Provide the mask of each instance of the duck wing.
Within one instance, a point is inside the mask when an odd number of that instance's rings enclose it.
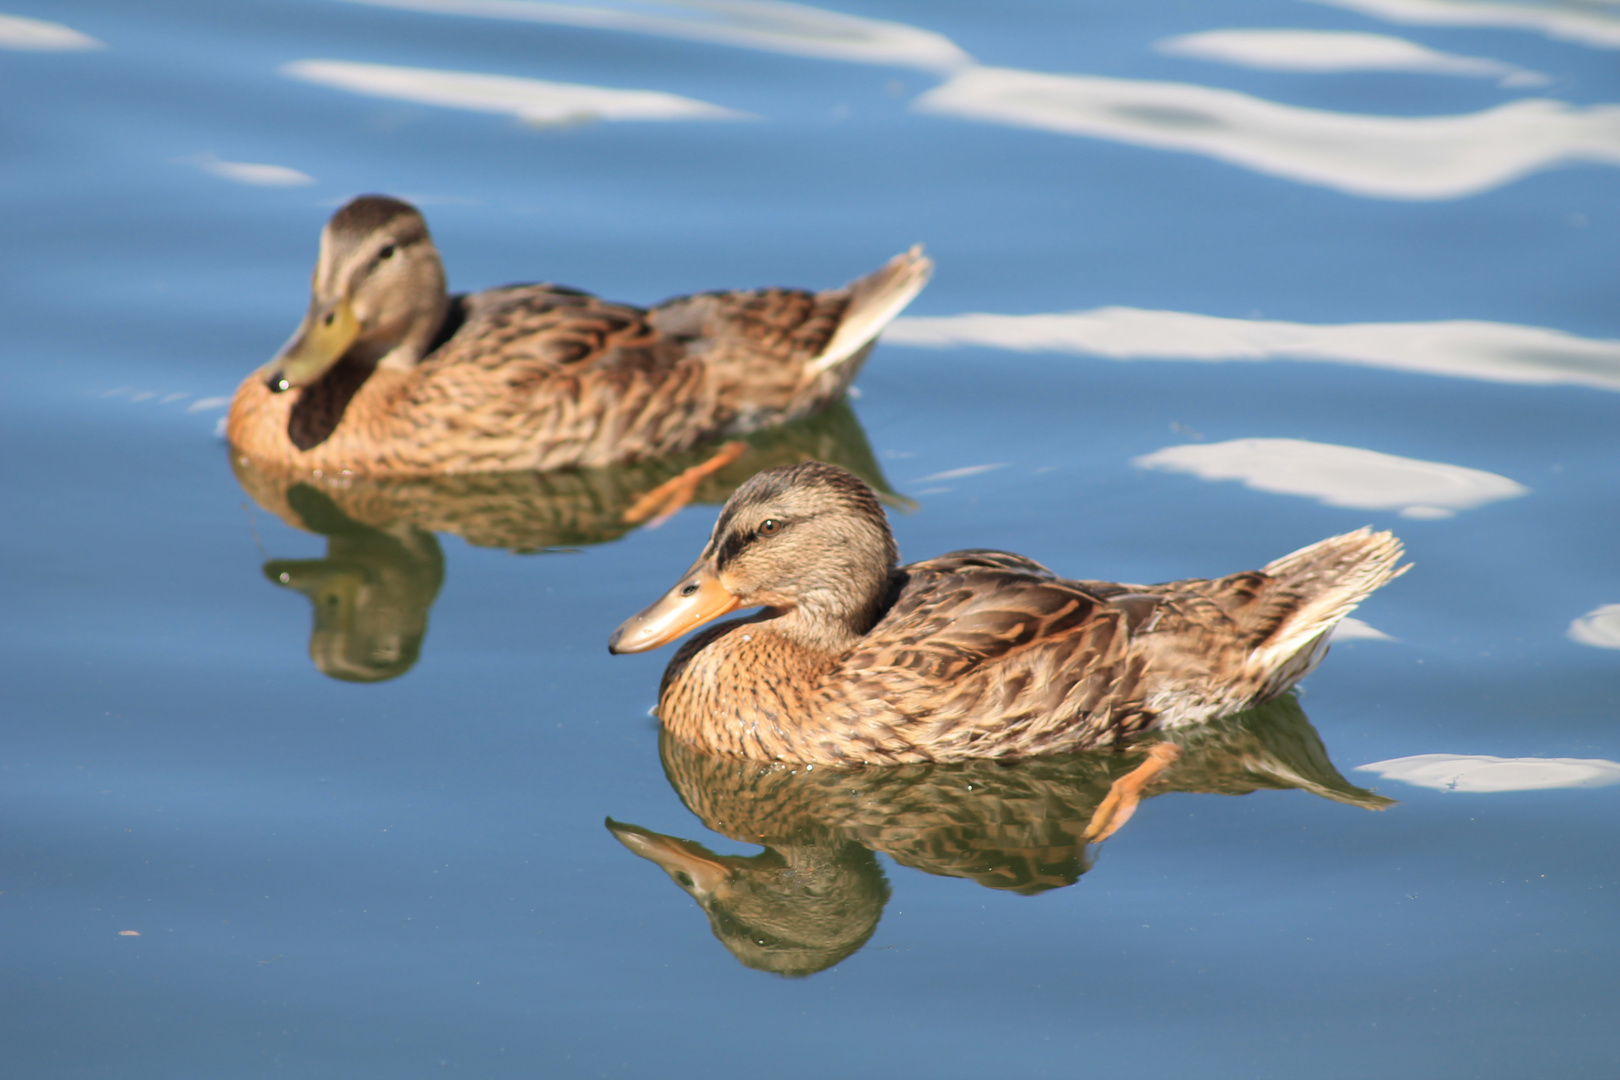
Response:
[[[440,372],[457,367],[510,369],[508,383],[521,389],[527,376],[580,375],[599,370],[649,370],[671,366],[679,357],[679,348],[658,348],[660,336],[643,308],[603,300],[588,293],[554,284],[525,284],[493,289],[459,298],[460,320],[454,331],[420,366],[426,372]]]
[[[417,366],[400,405],[380,410],[397,429],[389,433],[392,443],[407,448],[432,448],[436,456],[410,471],[463,472],[519,468],[541,470],[580,465],[600,465],[675,452],[717,435],[727,418],[708,381],[702,359],[688,354],[683,342],[659,331],[645,310],[552,285],[520,285],[475,294],[461,300],[464,320],[444,344]]]
[[[913,575],[924,573],[948,574],[980,569],[1003,571],[1041,580],[1054,581],[1059,579],[1053,571],[1033,559],[1012,553],[990,549],[963,549],[908,565],[905,570]],[[1072,582],[1080,585],[1103,584]]]
[[[808,414],[832,402],[852,381],[874,337],[926,282],[932,263],[913,251],[843,288],[819,292],[782,288],[703,293],[674,299],[650,309],[605,301],[586,293],[549,284],[508,286],[461,298],[459,325],[415,370],[393,436],[407,446],[431,446],[452,457],[414,464],[413,471],[469,471],[599,465],[672,453],[713,438],[738,435]]]
[[[1132,610],[1052,573],[1031,560],[1001,552],[966,551],[905,567],[892,608],[821,686],[814,711],[859,716],[864,722],[834,736],[863,760],[956,760],[977,757],[1025,756],[1106,744],[1147,724],[1139,689],[1143,663],[1131,648]]]
[[[730,417],[725,434],[735,435],[806,414],[829,403],[852,383],[878,334],[926,285],[934,265],[916,248],[895,257],[879,269],[840,288],[819,291],[779,288],[709,292],[669,300],[647,313],[653,326],[707,366],[709,381]]]

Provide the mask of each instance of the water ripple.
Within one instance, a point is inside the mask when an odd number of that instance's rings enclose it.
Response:
[[[1577,385],[1620,391],[1620,341],[1584,338],[1549,328],[1473,320],[1391,323],[1313,324],[1219,317],[1183,312],[1107,307],[1085,311],[1021,315],[974,313],[940,317],[912,317],[897,319],[884,333],[885,344],[936,348],[975,345],[1029,352],[1066,352],[1118,360],[1267,361],[1284,359],[1340,363],[1494,382],[1548,385]]]
[[[195,166],[206,174],[246,185],[272,187],[304,186],[315,183],[315,178],[297,169],[277,164],[241,162],[221,160],[214,154],[206,152],[177,160]]]
[[[1259,172],[1364,197],[1410,200],[1450,199],[1489,191],[1538,170],[1581,161],[1620,166],[1620,105],[1575,106],[1549,99],[1522,99],[1479,112],[1452,116],[1400,117],[1345,113],[1287,105],[1233,91],[1196,85],[974,67],[919,97],[913,104],[919,111],[1116,141],[1160,149],[1201,154]]]
[[[1460,755],[1435,753],[1386,760],[1358,766],[1357,770],[1375,772],[1388,779],[1443,791],[1485,793],[1579,787],[1597,787],[1620,783],[1620,763],[1603,759],[1541,758],[1505,758],[1489,755]]]
[[[1392,22],[1417,25],[1487,27],[1537,31],[1555,39],[1602,48],[1620,48],[1620,19],[1597,10],[1589,3],[1558,3],[1532,4],[1474,0],[1309,0]]]
[[[858,17],[805,5],[767,0],[666,0],[654,3],[623,0],[617,3],[583,4],[550,3],[537,0],[348,0],[353,3],[451,15],[493,18],[652,34],[817,58],[948,71],[970,64],[971,58],[945,36],[907,24]]]
[[[1218,443],[1177,445],[1135,458],[1132,463],[1141,468],[1189,474],[1207,480],[1237,480],[1253,490],[1309,497],[1329,506],[1399,511],[1402,516],[1423,519],[1449,518],[1459,511],[1529,494],[1531,489],[1508,478],[1489,472],[1445,463],[1401,457],[1367,449],[1293,439],[1251,438]]]
[[[97,39],[61,24],[19,16],[0,14],[0,48],[24,51],[81,51],[105,48],[105,44]]]
[[[742,119],[749,115],[679,95],[656,91],[615,89],[507,76],[331,60],[314,59],[291,62],[280,69],[283,74],[302,80],[366,95],[430,105],[512,115],[528,123],[546,125],[596,121],[722,119]]]
[[[1571,623],[1566,634],[1569,638],[1578,643],[1601,648],[1620,649],[1620,604],[1607,604],[1594,609]]]
[[[1161,40],[1154,47],[1161,53],[1266,70],[1318,73],[1362,71],[1396,71],[1455,76],[1500,78],[1504,86],[1543,85],[1551,81],[1547,76],[1496,60],[1456,55],[1434,50],[1403,38],[1369,33],[1283,29],[1229,29],[1187,34]]]

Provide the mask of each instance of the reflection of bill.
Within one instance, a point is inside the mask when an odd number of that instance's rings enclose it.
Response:
[[[760,469],[812,459],[837,462],[864,478],[892,505],[911,505],[890,489],[850,406],[842,402],[812,418],[757,433],[733,452],[717,455],[713,446],[641,463],[589,469],[387,478],[334,477],[293,479],[256,468],[248,459],[232,457],[238,480],[257,503],[292,526],[329,537],[326,557],[308,560],[272,560],[263,567],[269,580],[307,595],[315,612],[309,652],[319,671],[337,679],[368,682],[391,679],[411,669],[419,655],[431,608],[444,578],[444,559],[434,532],[454,533],[471,544],[530,553],[608,542],[691,501],[721,504],[737,486]]]
[[[1112,830],[1098,819],[1123,787],[1145,776],[1144,796],[1173,791],[1239,795],[1262,789],[1297,789],[1366,809],[1383,809],[1393,802],[1349,783],[1337,770],[1293,696],[1285,696],[1255,710],[1170,733],[1171,742],[1126,752],[1094,751],[1010,763],[986,760],[934,765],[813,769],[708,755],[664,733],[660,746],[667,778],[684,803],[708,829],[734,840],[766,846],[758,855],[721,855],[696,842],[609,820],[608,827],[627,848],[664,869],[703,909],[717,938],[749,968],[804,976],[828,968],[859,949],[874,932],[890,890],[873,852],[927,873],[968,879],[988,888],[1031,894],[1074,884],[1091,866],[1089,839]]]

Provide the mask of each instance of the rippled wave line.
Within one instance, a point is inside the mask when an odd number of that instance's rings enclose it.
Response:
[[[1573,621],[1568,628],[1567,636],[1577,643],[1601,648],[1620,649],[1620,604],[1607,604],[1594,609]]]
[[[331,60],[312,59],[289,63],[280,69],[283,74],[305,81],[361,94],[430,105],[512,115],[532,124],[558,124],[599,120],[646,120],[743,119],[749,115],[702,101],[659,91],[615,89],[516,77]]]
[[[805,5],[767,0],[660,0],[593,5],[551,3],[540,0],[346,0],[352,3],[440,14],[492,18],[653,34],[818,58],[949,71],[971,63],[971,58],[945,36],[907,24],[858,17]]]
[[[1504,758],[1491,755],[1467,755],[1434,753],[1386,760],[1358,766],[1357,770],[1375,772],[1388,779],[1447,792],[1484,793],[1604,786],[1620,783],[1620,763],[1604,759],[1542,758]]]
[[[105,43],[95,38],[62,24],[15,15],[0,14],[0,48],[22,51],[84,51],[106,48]]]
[[[1404,518],[1446,519],[1461,511],[1529,494],[1532,489],[1499,474],[1446,463],[1403,457],[1363,448],[1293,439],[1251,438],[1217,443],[1195,443],[1168,447],[1132,460],[1140,468],[1187,474],[1210,481],[1239,481],[1253,490],[1312,498],[1326,505],[1371,510],[1397,510]]]
[[[1364,72],[1403,72],[1451,76],[1499,78],[1505,86],[1543,85],[1551,81],[1548,76],[1497,60],[1445,53],[1396,36],[1356,32],[1279,29],[1228,29],[1185,34],[1155,42],[1155,50],[1165,54],[1259,69],[1311,73]]]
[[[1473,0],[1309,0],[1392,22],[1417,25],[1486,27],[1537,31],[1555,39],[1602,48],[1620,48],[1620,19],[1598,12],[1589,4],[1530,4]]]
[[[1168,360],[1222,362],[1290,360],[1330,362],[1503,383],[1583,386],[1620,391],[1620,341],[1584,338],[1548,328],[1473,320],[1322,325],[1218,317],[1182,312],[1106,307],[1087,311],[1023,315],[971,314],[896,319],[882,339],[892,345],[935,348],[985,346],[1027,352],[1063,352],[1120,360]]]
[[[1272,175],[1365,197],[1416,200],[1446,199],[1481,193],[1542,169],[1582,161],[1620,166],[1620,105],[1578,107],[1548,99],[1524,99],[1474,113],[1452,116],[1392,117],[1342,113],[1287,105],[1229,90],[1172,82],[1155,82],[981,67],[968,69],[913,102],[919,111],[1109,140],[1166,150],[1196,153]]]

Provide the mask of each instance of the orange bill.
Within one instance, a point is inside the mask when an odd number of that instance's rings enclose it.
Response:
[[[711,565],[699,559],[670,591],[651,605],[624,622],[609,639],[609,652],[616,654],[643,652],[662,646],[701,625],[737,609],[742,603],[724,587]]]

